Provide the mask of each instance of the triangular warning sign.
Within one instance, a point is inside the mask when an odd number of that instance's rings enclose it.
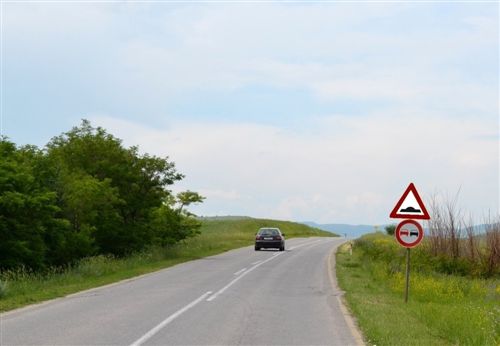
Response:
[[[411,183],[407,188],[391,213],[389,218],[415,219],[430,219],[430,216],[425,207],[413,183]]]

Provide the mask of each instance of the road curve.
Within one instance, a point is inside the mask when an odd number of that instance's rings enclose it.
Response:
[[[302,238],[287,240],[287,252],[256,251],[251,247],[234,250],[223,254],[185,263],[131,280],[116,284],[83,292],[42,304],[5,313],[0,316],[0,345],[124,345],[128,346],[151,345],[359,345],[361,341],[345,313],[338,297],[340,293],[335,286],[334,278],[329,271],[335,258],[330,254],[344,240],[337,238]]]

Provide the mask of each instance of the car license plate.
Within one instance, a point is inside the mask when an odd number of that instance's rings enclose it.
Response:
[[[271,240],[274,238],[270,237],[264,237],[264,240]]]

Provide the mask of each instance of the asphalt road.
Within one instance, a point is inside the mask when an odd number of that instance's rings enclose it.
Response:
[[[134,279],[81,293],[0,315],[0,345],[227,345],[357,345],[361,342],[339,299],[340,294],[331,271],[334,266],[332,251],[344,240],[336,238],[287,239],[287,250],[283,252],[265,250],[256,252],[251,246],[219,255],[182,264]]]

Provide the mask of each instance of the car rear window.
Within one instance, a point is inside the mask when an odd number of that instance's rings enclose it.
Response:
[[[279,231],[276,229],[261,229],[260,231],[259,229],[259,234],[262,235],[270,235],[272,236],[279,235]]]

